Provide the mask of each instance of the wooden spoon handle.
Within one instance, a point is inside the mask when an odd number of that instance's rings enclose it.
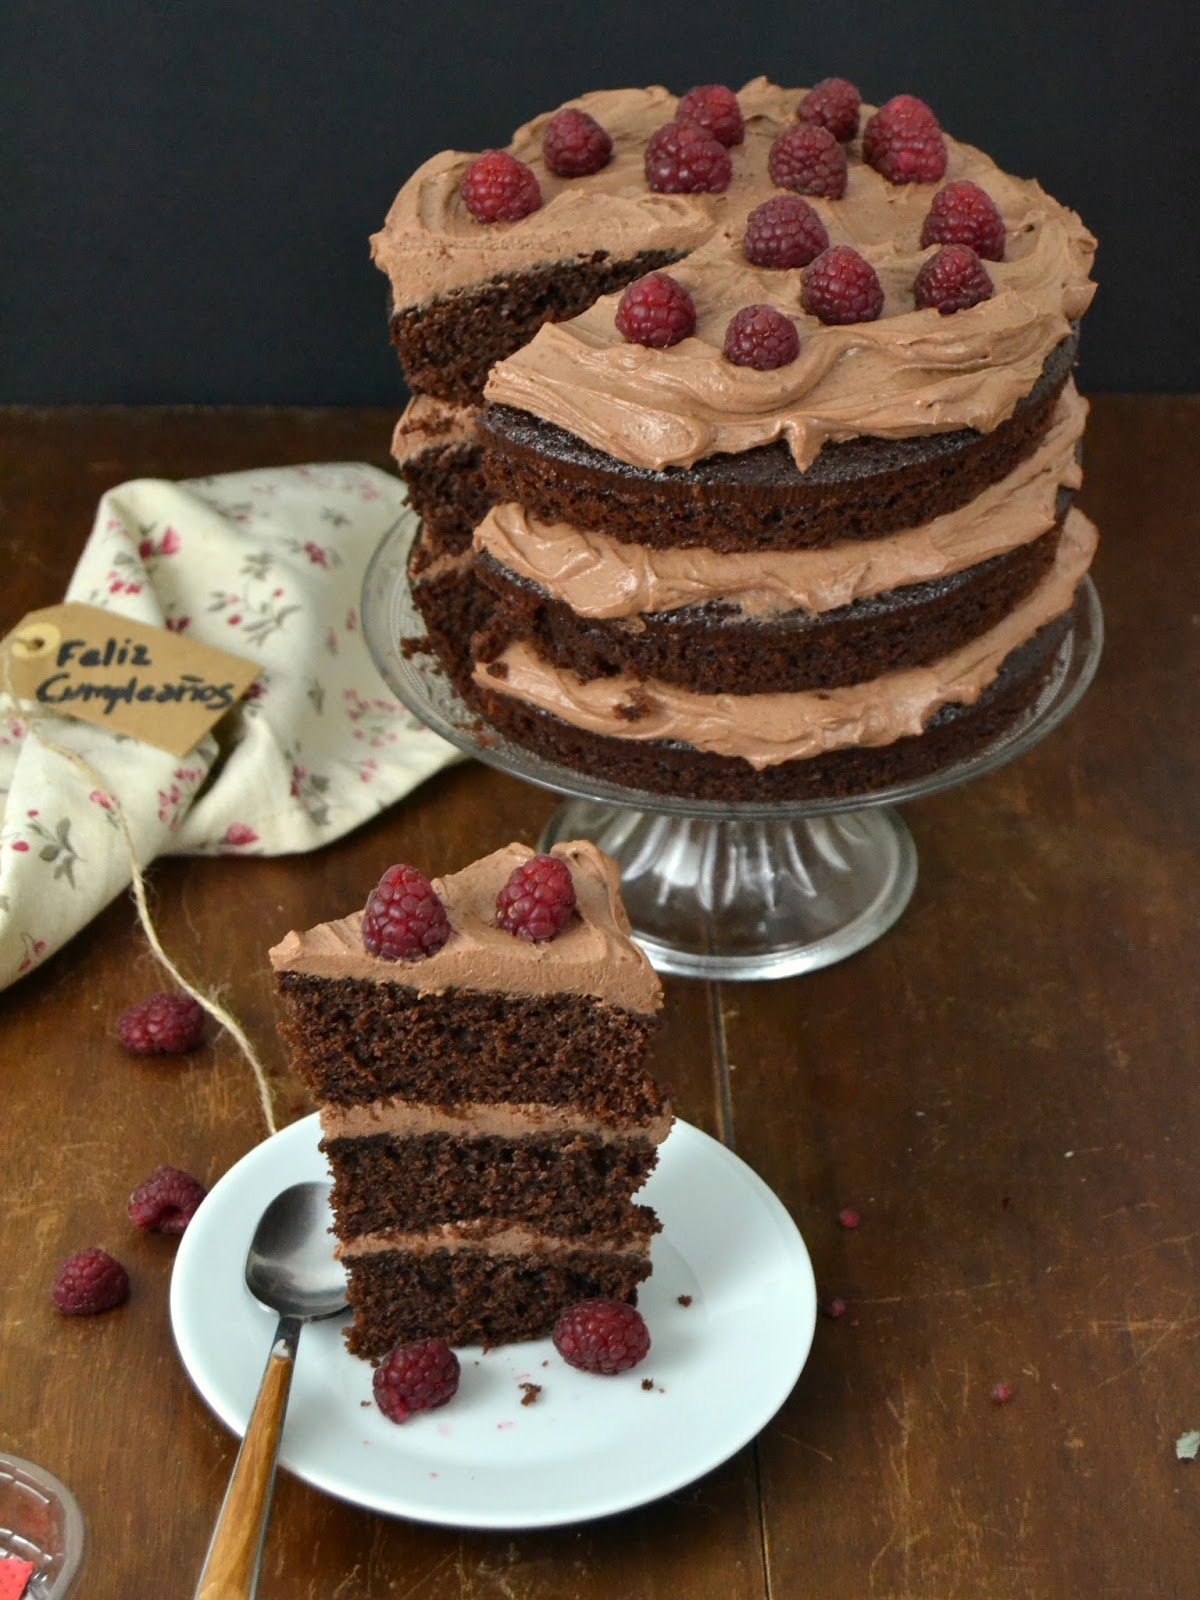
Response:
[[[251,1600],[256,1591],[279,1445],[301,1325],[298,1318],[284,1317],[280,1320],[259,1391],[232,1472],[195,1595],[195,1600]]]

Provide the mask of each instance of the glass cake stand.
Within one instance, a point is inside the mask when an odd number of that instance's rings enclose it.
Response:
[[[1102,613],[1093,584],[1086,578],[1076,596],[1071,625],[1042,694],[1016,725],[981,751],[910,783],[839,798],[764,803],[707,801],[640,791],[551,762],[483,727],[463,703],[431,654],[404,655],[404,643],[425,638],[425,627],[408,590],[407,557],[419,523],[410,511],[386,535],[367,570],[362,601],[363,633],[374,660],[390,689],[421,721],[469,755],[564,797],[538,841],[541,849],[568,838],[589,838],[617,861],[634,936],[659,972],[710,979],[770,979],[814,970],[847,957],[880,937],[900,917],[914,890],[917,868],[915,846],[896,805],[976,779],[1032,748],[1073,710],[1094,676],[1103,641]]]

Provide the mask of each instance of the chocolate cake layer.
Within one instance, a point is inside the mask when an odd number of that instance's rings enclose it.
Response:
[[[688,468],[670,467],[657,471],[624,463],[556,426],[510,407],[489,404],[479,416],[484,471],[493,501],[518,501],[538,521],[599,529],[619,540],[666,548],[701,546],[717,551],[814,548],[853,538],[875,538],[925,522],[968,503],[988,486],[1009,474],[1040,443],[1075,359],[1077,339],[1073,334],[1052,351],[1035,386],[1006,421],[985,435],[968,428],[897,439],[864,437],[825,445],[807,470],[801,473],[783,442],[732,455],[709,457]]]
[[[665,1111],[667,1096],[639,1072],[627,1072],[626,1062],[639,1060],[657,1030],[655,1017],[635,1014],[569,993],[528,995],[450,989],[440,996],[423,995],[403,983],[346,978],[333,980],[284,969],[277,977],[287,1007],[279,1026],[309,1087],[320,1101],[341,1106],[393,1097],[445,1108],[486,1100],[576,1106],[607,1120],[644,1121]]]
[[[408,489],[409,502],[420,517],[425,530],[435,542],[438,552],[460,554],[469,549],[473,530],[493,503],[483,475],[481,452],[477,444],[457,444],[449,447],[436,447],[423,452],[402,464],[401,471]]]
[[[440,557],[431,550],[432,536],[423,530],[410,555],[409,574],[412,598],[426,626],[429,645],[457,687],[469,676],[473,660],[471,645],[473,635],[490,624],[495,605],[494,595],[476,581],[474,557],[469,553],[447,559]]]
[[[332,1203],[341,1239],[388,1229],[419,1230],[445,1221],[448,1215],[518,1221],[581,1238],[592,1233],[612,1234],[627,1224],[632,1194],[647,1180],[657,1161],[657,1144],[646,1138],[607,1139],[581,1132],[517,1137],[481,1137],[465,1132],[398,1138],[382,1134],[361,1138],[326,1138],[322,1145],[335,1176]]]
[[[679,259],[680,251],[651,250],[621,260],[599,250],[588,257],[537,264],[438,296],[418,305],[393,310],[388,326],[410,388],[455,404],[481,404],[490,367],[525,344],[544,323],[575,317],[604,295],[621,290],[639,276]]]
[[[494,661],[514,639],[530,640],[541,657],[587,680],[623,674],[671,683],[704,693],[750,694],[836,687],[866,680],[903,667],[923,665],[951,652],[988,629],[1030,593],[1053,562],[1059,526],[1029,543],[959,572],[858,600],[826,613],[792,612],[768,619],[745,619],[736,607],[709,604],[638,617],[636,627],[583,617],[484,554],[475,560],[475,576],[496,598],[490,622],[475,638],[472,651],[480,662]]]
[[[548,1335],[563,1310],[580,1301],[600,1296],[635,1303],[637,1285],[650,1274],[650,1262],[644,1255],[588,1251],[585,1247],[564,1255],[540,1256],[535,1252],[498,1256],[472,1250],[381,1253],[348,1261],[348,1298],[356,1317],[345,1338],[350,1352],[377,1362],[396,1344],[436,1337],[455,1345],[478,1343],[489,1346]]]
[[[921,734],[906,736],[884,746],[856,746],[757,770],[747,762],[678,744],[629,742],[585,730],[511,697],[474,683],[469,687],[467,699],[503,735],[551,760],[604,777],[608,781],[648,791],[718,801],[777,801],[851,795],[918,779],[947,763],[975,754],[1016,722],[1038,696],[1069,626],[1068,615],[1049,623],[1007,658],[997,678],[973,705],[945,705],[930,720]]]

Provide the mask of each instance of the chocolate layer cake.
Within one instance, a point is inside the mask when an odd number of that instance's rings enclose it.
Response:
[[[882,313],[865,321],[833,322],[803,308],[808,268],[765,266],[748,258],[743,240],[750,212],[777,195],[776,141],[803,122],[804,94],[756,79],[737,95],[745,135],[728,149],[728,180],[712,192],[657,192],[648,179],[647,145],[680,105],[662,88],[585,95],[569,106],[596,119],[612,138],[611,160],[584,176],[556,176],[542,148],[554,112],[520,128],[509,147],[541,201],[517,221],[478,221],[462,198],[474,157],[449,151],[423,166],[402,190],[373,249],[393,283],[393,329],[410,381],[423,389],[398,430],[397,453],[425,525],[410,574],[434,647],[467,702],[510,738],[557,760],[650,790],[732,800],[848,793],[913,777],[987,743],[1029,708],[1051,669],[1066,615],[1095,548],[1095,530],[1071,507],[1086,409],[1070,380],[1095,244],[1077,217],[1030,182],[1004,174],[981,152],[935,132],[946,158],[936,182],[897,181],[858,135],[845,142],[845,193],[833,199],[800,187],[832,246],[849,246],[875,273]],[[1000,236],[985,262],[987,293],[951,314],[916,304],[916,279],[943,241],[923,243],[934,198],[959,183],[984,191]],[[695,312],[691,332],[663,348],[633,342],[618,328],[621,288],[655,256]],[[798,334],[798,351],[768,370],[733,361],[724,349],[731,317],[762,304],[783,312]],[[429,419],[461,440],[453,458],[437,446]],[[466,350],[493,363],[483,383]]]
[[[649,1247],[658,1220],[632,1198],[649,1174],[672,1119],[670,1103],[643,1066],[661,1003],[661,985],[630,938],[613,864],[588,842],[555,845],[552,854],[568,866],[577,901],[568,925],[547,943],[529,943],[497,925],[496,894],[533,852],[515,843],[432,885],[449,918],[450,936],[436,952],[410,961],[369,955],[363,944],[363,913],[287,937],[270,952],[285,1010],[280,1026],[298,1071],[318,1101],[325,1151],[332,1173],[335,1228],[355,1316],[346,1340],[353,1353],[376,1360],[397,1343],[426,1337],[491,1344],[545,1335],[567,1304],[600,1295],[631,1301],[650,1270]]]

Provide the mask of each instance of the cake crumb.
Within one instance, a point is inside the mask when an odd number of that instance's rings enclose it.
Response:
[[[646,1376],[641,1382],[641,1387],[643,1391],[649,1392],[653,1390],[654,1386],[653,1380]]]
[[[625,721],[634,722],[643,719],[656,709],[657,703],[642,687],[638,686],[632,691],[627,702],[616,702],[613,706],[613,714]]]
[[[677,1303],[685,1309],[691,1306],[693,1302],[693,1297],[689,1294],[680,1294],[677,1298]]]
[[[486,668],[488,675],[501,680],[506,680],[509,676],[509,663],[499,660],[488,664]]]
[[[521,1382],[519,1386],[522,1392],[521,1406],[527,1406],[534,1404],[542,1391],[542,1385],[531,1382]]]

